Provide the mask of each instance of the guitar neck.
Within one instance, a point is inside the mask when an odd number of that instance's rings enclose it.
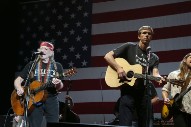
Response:
[[[176,102],[182,98],[185,94],[191,90],[191,85],[189,88],[179,94],[180,95],[175,98],[175,102]]]
[[[179,82],[180,84],[184,82],[185,81],[174,79],[165,79],[165,82],[170,82],[170,83],[178,85]],[[151,75],[147,75],[147,77],[149,80],[160,81],[161,79],[161,77],[156,77]],[[134,75],[135,78],[146,78],[144,74],[140,74],[136,73]]]
[[[147,78],[150,80],[160,81],[162,79],[159,77],[155,77],[151,75],[147,75]],[[135,78],[146,78],[144,74],[140,74],[136,73],[134,75]]]
[[[48,82],[33,90],[32,93],[35,94],[41,91],[46,89],[48,87],[53,87],[55,85],[51,82],[52,81]]]

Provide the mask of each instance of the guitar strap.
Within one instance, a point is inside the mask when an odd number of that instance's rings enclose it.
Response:
[[[52,56],[51,60],[53,64],[56,74],[55,77],[57,77],[58,79],[59,75],[56,63],[53,56]]]
[[[191,72],[189,72],[186,77],[185,82],[182,87],[181,92],[185,91],[190,82],[191,78]]]
[[[30,79],[32,79],[33,81],[34,77],[34,71],[36,66],[40,59],[39,55],[33,62],[32,64],[34,64],[34,66],[30,74]]]

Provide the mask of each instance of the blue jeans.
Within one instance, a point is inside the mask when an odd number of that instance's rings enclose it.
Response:
[[[59,106],[58,97],[56,96],[51,96],[47,98],[45,102],[40,105],[36,106],[35,107],[33,111],[29,115],[28,120],[29,118],[29,123],[30,127],[41,127],[43,119],[43,116],[45,116],[46,120],[46,122],[59,122]]]

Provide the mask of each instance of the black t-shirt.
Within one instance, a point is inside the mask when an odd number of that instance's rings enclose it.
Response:
[[[41,70],[40,68],[39,70],[39,66],[37,63],[35,67],[34,66],[33,75],[31,76],[29,76],[29,84],[36,80],[41,82],[44,83],[51,83],[52,77],[53,79],[56,75],[55,65],[56,65],[58,74],[61,75],[62,75],[64,71],[63,72],[63,68],[62,66],[59,62],[55,62],[55,64],[51,63],[50,64],[48,69],[47,65],[49,64],[42,62],[41,67],[40,66]],[[23,77],[21,78],[26,79],[30,70],[33,65],[33,61],[29,62],[19,74],[18,76]],[[56,87],[47,87],[46,90],[47,90],[49,94],[56,94],[57,92],[55,88]],[[40,70],[40,72],[38,71]],[[45,78],[46,76],[46,80]],[[47,81],[44,81],[45,80]]]
[[[130,42],[126,42],[128,43],[125,43],[119,47],[113,50],[114,52],[115,57],[122,58],[123,58],[131,65],[139,64],[141,65],[143,70],[142,69],[142,74],[144,74],[147,64],[147,55],[146,51],[144,51],[139,47],[137,43]],[[132,94],[136,96],[137,92],[139,92],[139,97],[140,95],[140,94],[144,94],[145,87],[144,84],[144,79],[140,78],[137,78],[134,85],[132,86],[125,84],[120,86],[122,95],[127,94]],[[154,53],[151,52],[150,55],[149,65],[148,74],[151,74],[153,69],[154,68],[158,68],[159,60],[158,56]]]

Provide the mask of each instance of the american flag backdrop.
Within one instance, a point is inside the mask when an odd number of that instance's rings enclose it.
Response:
[[[20,37],[20,48],[18,52],[18,62],[17,71],[20,71],[31,58],[32,52],[36,51],[41,40],[52,41],[55,45],[55,57],[56,61],[60,62],[66,70],[72,67],[77,67],[77,73],[69,78],[72,82],[69,94],[73,99],[74,103],[73,111],[79,115],[82,123],[103,123],[111,120],[114,118],[113,111],[114,105],[120,94],[119,88],[111,88],[106,85],[104,78],[107,65],[103,58],[103,57],[107,52],[128,41],[134,42],[138,42],[137,31],[141,26],[146,25],[153,26],[155,34],[151,43],[151,51],[157,54],[160,59],[159,71],[162,76],[168,75],[168,73],[178,68],[179,64],[185,54],[191,51],[191,0],[135,0],[55,0],[45,1],[33,1],[20,3],[19,23]],[[155,83],[156,88],[161,101],[158,105],[154,106],[154,114],[155,118],[160,118],[160,114],[162,102],[161,89],[162,85],[160,86]],[[65,87],[59,95],[60,101],[64,101],[64,97],[66,93],[66,87],[68,84],[68,78],[65,79]]]

